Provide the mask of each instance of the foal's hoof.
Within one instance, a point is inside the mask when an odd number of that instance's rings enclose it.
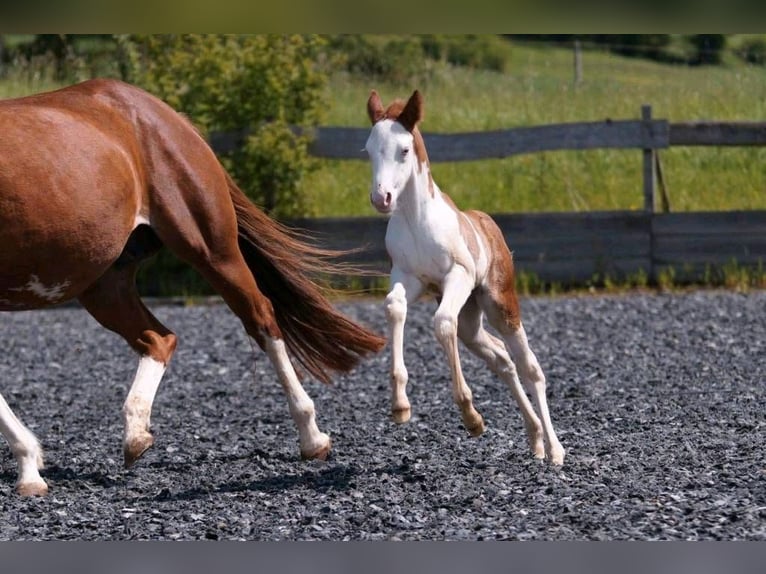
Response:
[[[469,423],[463,422],[469,434],[473,437],[477,437],[483,434],[486,430],[486,426],[482,417],[478,414],[477,418]]]
[[[397,409],[392,409],[391,413],[392,419],[395,423],[400,424],[406,423],[410,420],[411,416],[411,408],[401,408]]]
[[[124,466],[126,469],[131,467],[148,449],[152,447],[154,443],[154,439],[152,435],[147,433],[147,434],[137,437],[124,444]]]
[[[301,458],[304,460],[326,460],[331,448],[331,440],[328,435],[324,435],[322,440],[319,445],[307,450],[301,449]]]
[[[40,496],[46,496],[48,493],[48,485],[42,480],[39,482],[35,482],[21,483],[17,484],[16,488],[17,494],[23,497]]]
[[[551,453],[549,453],[548,457],[551,463],[552,464],[558,466],[563,466],[565,455],[565,450],[560,447],[557,449],[553,449]]]

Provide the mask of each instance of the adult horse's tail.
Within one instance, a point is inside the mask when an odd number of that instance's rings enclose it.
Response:
[[[363,355],[381,350],[385,340],[347,318],[335,309],[311,277],[320,274],[336,274],[348,269],[331,261],[339,252],[318,248],[304,241],[300,234],[278,223],[255,207],[227,174],[228,185],[237,218],[240,249],[262,292],[270,300],[287,348],[302,366],[313,375],[324,382],[330,382],[328,370],[348,371],[355,366]]]

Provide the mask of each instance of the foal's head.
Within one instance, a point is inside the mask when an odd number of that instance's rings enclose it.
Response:
[[[398,197],[413,174],[422,173],[424,168],[428,163],[424,142],[417,126],[423,115],[423,98],[416,89],[406,103],[398,99],[384,109],[379,96],[373,89],[367,103],[367,111],[373,127],[365,146],[372,164],[372,177],[370,199],[373,206],[381,213],[391,213],[396,207]]]

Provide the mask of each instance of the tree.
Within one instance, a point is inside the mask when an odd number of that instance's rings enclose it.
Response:
[[[257,203],[276,217],[293,217],[311,215],[311,201],[300,185],[305,172],[316,165],[306,150],[310,139],[293,131],[292,127],[310,127],[319,123],[322,107],[320,95],[328,77],[322,66],[323,42],[318,36],[289,35],[184,35],[121,36],[117,39],[122,51],[121,67],[126,78],[162,98],[177,110],[188,115],[203,132],[249,130],[242,147],[220,158],[246,193]]]
[[[717,65],[721,63],[723,53],[726,43],[726,37],[721,34],[698,34],[689,37],[689,41],[696,51],[690,64],[703,65],[708,64]]]

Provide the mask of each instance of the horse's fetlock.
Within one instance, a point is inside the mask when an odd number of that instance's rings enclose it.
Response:
[[[408,380],[408,370],[404,367],[400,367],[392,369],[390,377],[392,383],[399,384],[406,384]]]
[[[293,417],[303,421],[309,420],[315,416],[315,409],[313,401],[310,399],[306,399],[294,405],[292,409],[292,413]]]

